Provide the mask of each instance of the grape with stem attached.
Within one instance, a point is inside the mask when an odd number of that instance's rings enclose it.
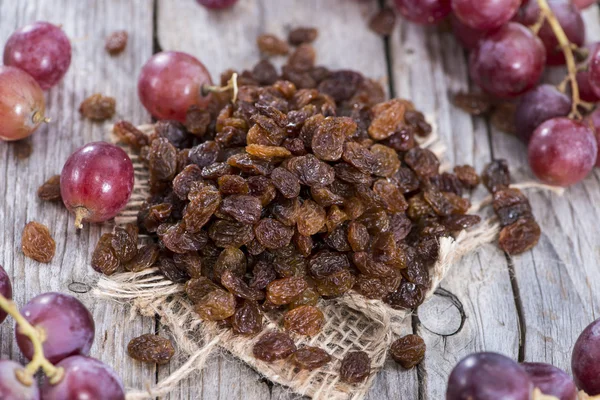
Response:
[[[45,117],[45,101],[43,93],[38,83],[29,75],[25,72],[17,68],[9,66],[0,66],[0,140],[12,141],[22,139],[31,135],[43,122],[48,121]]]
[[[44,21],[39,21],[23,27],[11,35],[5,45],[3,58],[5,65],[16,67],[26,72],[36,80],[42,89],[46,90],[56,85],[66,73],[71,63],[71,46],[68,38],[60,27]]]
[[[40,400],[40,393],[37,383],[33,382],[23,383],[18,377],[20,371],[23,371],[24,367],[20,364],[14,361],[4,359],[6,360],[0,360],[0,399],[9,400]]]
[[[83,222],[103,222],[116,216],[126,205],[131,195],[134,184],[134,174],[133,165],[127,154],[120,147],[104,142],[93,142],[82,147],[73,153],[66,162],[61,173],[60,183],[61,197],[67,209],[76,215],[75,226],[80,229]]]

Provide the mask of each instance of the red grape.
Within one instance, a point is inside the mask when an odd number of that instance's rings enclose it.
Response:
[[[134,172],[132,162],[126,153],[120,147],[104,142],[94,142],[81,147],[70,156],[64,166],[61,174],[60,185],[62,199],[67,209],[76,214],[76,227],[81,228],[81,221],[96,222],[103,222],[116,216],[126,205],[131,195],[134,184]]]
[[[589,124],[593,128],[595,132],[596,139],[598,144],[598,155],[596,161],[596,167],[600,167],[600,107],[594,110],[591,114],[586,117],[585,123]]]
[[[596,3],[597,0],[572,0],[574,5],[579,9],[582,10]]]
[[[64,368],[64,376],[59,382],[53,385],[49,383],[47,378],[41,387],[42,400],[77,400],[81,399],[98,400],[125,400],[125,394],[122,382],[118,375],[109,367],[105,364],[93,358],[81,356],[72,356],[61,361],[57,366]]]
[[[582,46],[585,41],[585,26],[580,12],[569,0],[548,0],[548,3],[570,42],[578,46]],[[549,65],[561,65],[565,63],[565,58],[550,24],[546,21],[539,30],[538,35],[542,41],[546,50],[546,63]],[[519,15],[518,21],[524,25],[529,26],[535,24],[539,18],[540,10],[537,1],[531,1],[524,7]]]
[[[464,358],[453,370],[449,378],[446,396],[446,400],[463,400],[467,399],[488,400],[529,400],[533,387],[532,383],[524,369],[511,359],[496,353],[477,353]]]
[[[600,395],[600,363],[597,361],[600,360],[600,318],[589,325],[581,334],[575,344],[572,354],[572,368],[575,382],[579,388],[585,391],[588,395],[593,396]]]
[[[197,2],[207,8],[212,9],[224,9],[229,8],[236,4],[238,0],[197,0]]]
[[[28,322],[37,328],[43,330],[45,337],[43,344],[44,355],[51,363],[55,364],[72,355],[88,355],[93,342],[95,333],[95,325],[91,314],[83,304],[74,297],[62,293],[50,292],[39,295],[33,298],[21,309],[21,313]],[[34,352],[32,342],[15,327],[17,343],[21,351],[27,359],[32,359]]]
[[[395,3],[398,9],[403,16],[410,21],[422,24],[434,24],[439,22],[445,18],[451,11],[451,0],[395,0]]]
[[[459,42],[465,49],[469,50],[473,50],[477,47],[479,42],[486,32],[474,29],[462,23],[453,13],[450,18],[453,33]]]
[[[571,110],[571,101],[570,97],[561,92],[553,86],[548,84],[543,84],[535,88],[523,95],[520,99],[515,112],[515,120],[516,134],[524,143],[528,143],[531,136],[536,128],[542,123],[550,118],[562,116],[567,116]]]
[[[583,123],[563,117],[556,117],[548,120],[541,124],[534,132],[530,140],[528,151],[529,163],[534,174],[543,182],[551,185],[568,186],[578,182],[585,178],[595,165],[598,151],[596,139],[594,133],[590,127]]]
[[[469,63],[470,74],[477,84],[487,92],[498,97],[509,98],[522,94],[536,85],[542,74],[545,61],[545,55],[543,44],[529,29],[518,23],[509,23],[498,30],[487,34],[479,43],[478,47],[471,53]]]
[[[12,299],[12,286],[9,277],[4,268],[0,265],[0,294],[9,300]],[[7,318],[7,314],[4,310],[0,309],[0,324]]]
[[[557,398],[557,400],[577,400],[578,392],[573,380],[562,370],[549,364],[539,363],[524,363],[520,365],[526,370],[535,387],[539,388],[542,393],[549,396],[553,396]]]
[[[589,82],[592,89],[597,96],[600,96],[600,46],[596,46],[596,48],[591,56],[589,66]]]
[[[29,75],[21,70],[14,67],[6,66],[0,66],[0,139],[8,141],[19,140],[29,136],[34,132],[45,119],[45,102],[42,90],[36,81]]]
[[[156,54],[150,58],[142,68],[138,82],[138,95],[145,108],[157,119],[170,119],[185,122],[186,113],[189,107],[193,105],[204,107],[208,104],[209,97],[201,94],[202,85],[208,85],[212,84],[209,72],[202,63],[192,56],[183,52],[167,51]]]
[[[24,367],[15,361],[9,360],[0,360],[0,399],[7,400],[40,400],[40,394],[38,386],[35,381],[29,386],[25,385],[19,381],[16,375],[17,371],[25,369]]]
[[[48,22],[39,21],[32,24],[22,27],[11,35],[6,43],[4,50],[4,64],[16,67],[23,70],[32,76],[39,84],[42,89],[46,90],[57,84],[63,77],[69,68],[71,60],[71,46],[68,38],[61,28]]]
[[[500,27],[509,21],[517,12],[521,4],[521,0],[452,0],[452,8],[457,17],[466,25],[474,29],[486,31]]]

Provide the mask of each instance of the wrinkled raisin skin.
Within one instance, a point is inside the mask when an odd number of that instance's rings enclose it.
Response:
[[[81,104],[79,110],[82,116],[94,121],[103,121],[111,118],[115,114],[116,102],[114,98],[105,96],[101,94],[97,93],[85,99]]]
[[[284,326],[287,331],[309,336],[315,336],[320,332],[325,322],[324,314],[316,307],[308,305],[303,305],[288,311],[284,316]]]
[[[258,359],[267,362],[271,362],[287,358],[296,351],[296,346],[290,336],[284,333],[271,331],[266,333],[260,337],[253,347],[253,354]]]
[[[308,370],[314,370],[319,368],[327,364],[331,361],[331,356],[324,350],[320,348],[310,346],[306,346],[299,349],[290,357],[290,361],[297,367],[301,369]]]
[[[175,350],[171,342],[167,339],[157,335],[151,334],[144,334],[130,341],[127,347],[127,351],[130,357],[136,360],[148,363],[153,363],[161,365],[168,364],[175,352]]]
[[[60,175],[55,175],[50,178],[41,186],[39,188],[37,192],[38,198],[44,201],[56,201],[61,199],[60,184]]]
[[[411,334],[398,339],[392,343],[390,350],[391,357],[405,369],[411,369],[422,361],[425,355],[426,347],[424,340],[417,335],[413,335]]]
[[[368,355],[363,351],[354,351],[346,354],[341,363],[340,368],[340,379],[345,382],[351,384],[357,384],[362,382],[367,379],[370,373],[371,365],[371,361]]]
[[[56,248],[55,242],[46,226],[37,222],[33,221],[26,225],[23,231],[21,243],[21,247],[24,254],[28,257],[36,261],[43,263],[48,263],[53,259]]]

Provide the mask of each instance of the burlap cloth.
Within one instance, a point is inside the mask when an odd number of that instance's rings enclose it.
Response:
[[[334,400],[363,399],[372,384],[377,373],[384,365],[390,345],[401,333],[402,321],[410,314],[410,310],[395,310],[379,300],[369,300],[353,292],[332,300],[321,300],[318,306],[326,317],[326,324],[318,335],[311,338],[295,335],[294,340],[299,347],[304,344],[324,348],[332,357],[332,363],[313,371],[298,370],[285,360],[267,364],[253,357],[251,349],[262,333],[253,337],[234,335],[230,330],[219,328],[216,323],[203,321],[199,319],[184,294],[183,285],[173,283],[160,274],[156,267],[136,273],[123,273],[101,277],[93,291],[96,296],[129,304],[133,312],[148,316],[160,315],[161,324],[169,329],[180,355],[188,360],[176,371],[152,387],[127,393],[127,400],[150,399],[166,395],[183,379],[193,372],[200,372],[215,349],[224,349],[253,368],[267,379],[285,386],[297,394],[309,396],[315,399]],[[494,240],[499,230],[499,224],[488,219],[475,228],[461,233],[454,238],[441,238],[439,259],[430,271],[431,287],[425,298],[431,297],[452,265],[481,246]],[[347,384],[339,380],[339,363],[349,351],[361,350],[367,353],[372,361],[372,373],[366,381],[358,385]],[[134,164],[136,183],[131,201],[123,212],[116,220],[117,225],[135,221],[138,208],[148,196],[148,173],[135,154],[128,152]],[[270,312],[265,317],[263,333],[270,330],[281,329],[282,312]],[[444,150],[434,136],[421,145],[429,148],[440,156]],[[476,211],[490,200],[486,200],[472,207]],[[146,132],[152,131],[152,125],[139,127]]]

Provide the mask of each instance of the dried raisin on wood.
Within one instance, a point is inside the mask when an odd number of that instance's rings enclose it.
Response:
[[[175,350],[170,340],[160,336],[152,334],[145,334],[131,340],[128,345],[127,348],[128,355],[132,358],[139,361],[161,365],[168,364],[175,353]]]
[[[310,43],[316,40],[319,31],[315,28],[305,27],[299,27],[291,30],[288,35],[288,42],[293,45],[297,46],[304,43]]]
[[[137,250],[137,254],[128,262],[124,264],[124,268],[128,271],[133,272],[139,272],[143,270],[151,267],[157,262],[159,255],[159,247],[155,244],[148,244],[143,246]]]
[[[128,224],[124,227],[115,227],[111,243],[117,258],[123,263],[125,263],[133,259],[137,253],[138,229],[136,225],[132,224]]]
[[[257,37],[257,45],[260,51],[268,55],[284,55],[288,54],[289,50],[288,44],[284,41],[271,34],[263,34]]]
[[[465,188],[473,189],[479,185],[480,179],[478,175],[473,167],[468,165],[463,165],[454,167],[454,172],[458,178]]]
[[[526,217],[519,219],[515,222],[502,228],[499,237],[499,244],[500,248],[510,255],[517,255],[526,252],[535,246],[538,242],[541,235],[541,230],[535,219]]]
[[[507,161],[502,159],[500,160],[495,160],[490,163],[486,165],[482,174],[482,180],[487,189],[492,193],[496,192],[498,190],[506,188],[510,185],[510,175],[508,167]]]
[[[81,104],[79,108],[79,111],[81,115],[93,121],[103,121],[112,118],[115,113],[116,105],[116,100],[112,97],[105,96],[101,94],[97,93],[85,99]]]
[[[404,162],[421,178],[428,178],[437,174],[438,172],[440,163],[434,153],[429,150],[418,147],[415,147],[407,152],[404,158]]]
[[[50,233],[49,229],[44,225],[34,221],[27,223],[22,233],[21,246],[23,253],[28,257],[36,261],[43,263],[49,263],[53,258],[55,254],[56,246],[55,242]]]
[[[110,233],[103,234],[98,242],[92,255],[91,264],[92,268],[96,271],[107,275],[111,275],[117,271],[121,264],[114,251],[112,244],[113,235]]]
[[[60,175],[54,175],[46,181],[43,185],[38,188],[37,193],[38,198],[44,201],[54,201],[61,200],[60,181]]]
[[[376,33],[382,36],[388,36],[392,33],[395,26],[396,19],[396,15],[393,9],[389,7],[385,7],[375,14],[371,18],[369,22],[369,28]]]
[[[425,342],[420,336],[411,334],[402,337],[394,341],[391,346],[390,351],[392,359],[406,369],[410,369],[417,365],[424,359],[426,348]]]
[[[117,55],[124,51],[127,45],[128,39],[128,32],[123,30],[113,32],[106,38],[105,43],[105,50],[111,55]]]
[[[395,309],[413,309],[422,304],[425,298],[425,289],[421,286],[406,280],[403,280],[397,290],[387,295],[384,299],[385,302]]]

